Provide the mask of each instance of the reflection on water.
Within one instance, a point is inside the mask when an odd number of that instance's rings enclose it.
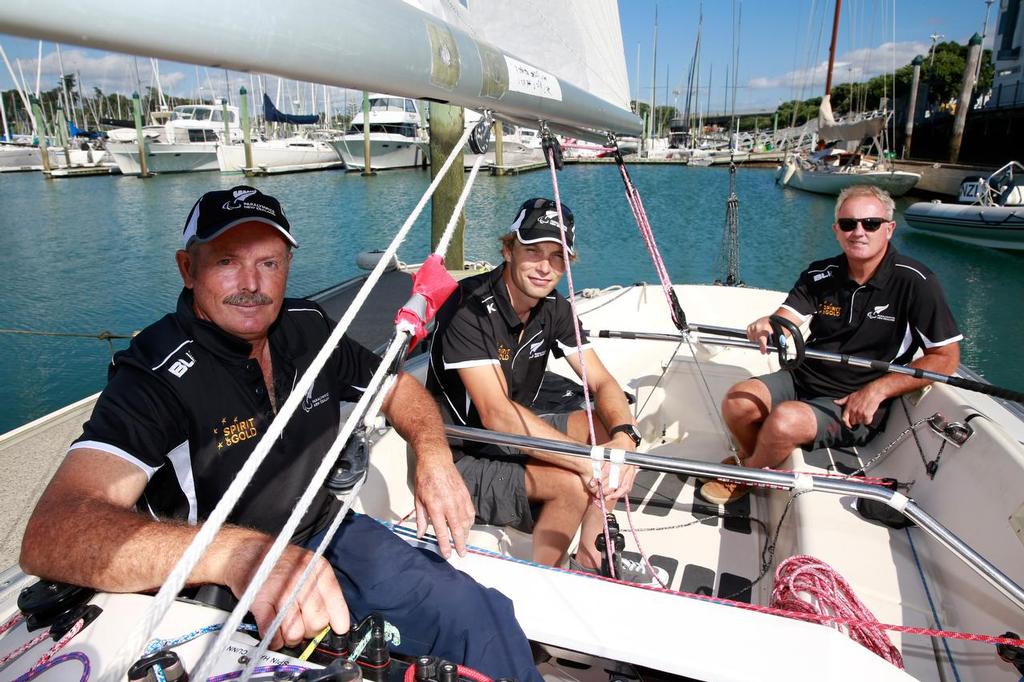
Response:
[[[47,182],[37,174],[0,175],[4,200],[0,218],[0,269],[6,276],[0,301],[0,328],[119,333],[140,329],[172,308],[181,284],[173,261],[184,219],[199,193],[242,183],[242,177],[203,173],[151,178],[93,177]],[[426,171],[383,172],[372,179],[337,171],[250,179],[245,181],[281,199],[301,247],[295,255],[289,291],[293,296],[314,292],[358,273],[353,260],[359,251],[386,246],[430,180]],[[1024,329],[1018,310],[1024,294],[1024,257],[912,233],[901,221],[894,240],[898,248],[938,272],[965,334],[964,361],[995,383],[1021,389],[1023,368],[1014,344]],[[831,230],[833,199],[775,187],[772,169],[740,169],[737,176],[741,237],[741,278],[751,287],[787,289],[806,263],[838,252]],[[632,168],[669,272],[675,282],[711,282],[717,278],[728,191],[728,171],[723,168],[691,168],[658,165]],[[109,358],[106,344],[92,340],[0,334],[0,433],[102,388]],[[613,165],[570,166],[559,175],[561,195],[576,214],[579,259],[573,272],[578,288],[657,280]],[[466,256],[471,259],[498,261],[497,237],[507,229],[520,202],[532,196],[552,196],[549,173],[539,172],[513,177],[480,176],[467,207]],[[429,210],[425,212],[398,253],[403,261],[421,261],[429,246]]]

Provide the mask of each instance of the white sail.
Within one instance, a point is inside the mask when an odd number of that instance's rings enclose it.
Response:
[[[618,10],[615,0],[564,0],[540,3],[524,2],[511,4],[497,0],[464,0],[465,4],[440,0],[404,0],[407,4],[427,12],[465,31],[475,39],[489,43],[524,61],[537,66],[624,110],[630,110],[629,90]]]
[[[819,135],[822,139],[829,140],[858,141],[868,138],[875,138],[883,129],[885,122],[885,118],[877,117],[846,123],[837,123],[834,118],[830,102],[830,95],[825,95],[819,107],[818,126]]]

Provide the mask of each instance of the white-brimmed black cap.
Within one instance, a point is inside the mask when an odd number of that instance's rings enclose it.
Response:
[[[194,243],[204,243],[214,239],[228,230],[240,224],[251,222],[261,222],[276,228],[291,246],[296,248],[299,246],[290,233],[290,226],[278,200],[252,187],[242,185],[226,190],[218,190],[205,193],[196,203],[189,214],[182,235],[183,249]]]
[[[561,231],[559,225],[557,206],[553,200],[542,198],[535,198],[528,200],[521,205],[514,221],[510,228],[510,232],[515,232],[520,243],[527,244],[547,241],[561,244]],[[570,254],[575,256],[574,247],[574,218],[571,210],[564,203],[561,205],[563,222],[565,229],[565,240]]]

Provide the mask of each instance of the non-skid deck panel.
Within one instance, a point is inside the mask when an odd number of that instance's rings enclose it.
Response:
[[[653,565],[663,568],[669,573],[671,589],[751,601],[751,584],[760,572],[760,555],[764,540],[762,524],[750,523],[749,515],[760,506],[749,496],[724,507],[707,504],[696,497],[696,482],[691,476],[649,471],[639,472],[630,495],[631,518],[641,545]],[[616,506],[616,516],[626,541],[625,557],[635,559],[639,557],[623,502]]]

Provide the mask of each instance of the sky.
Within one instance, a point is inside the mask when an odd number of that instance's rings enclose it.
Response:
[[[703,25],[700,64],[700,106],[716,113],[727,109],[734,91],[737,112],[769,111],[785,100],[815,97],[823,92],[834,3],[828,0],[709,0],[703,3]],[[841,16],[834,82],[862,81],[893,69],[909,62],[917,54],[927,55],[933,34],[941,35],[940,41],[966,42],[974,32],[982,33],[987,0],[845,0]],[[651,94],[655,9],[658,19],[656,102],[681,107],[697,32],[701,0],[617,0],[631,97],[649,101]],[[88,92],[99,86],[104,92],[131,92],[137,89],[136,68],[143,88],[155,83],[150,59],[67,46],[60,48],[65,73],[78,72]],[[233,94],[251,85],[250,75],[160,61],[160,82],[165,92],[179,96],[224,95],[226,80]],[[38,41],[0,34],[0,41],[17,75],[19,61],[24,77],[34,91]],[[52,43],[43,43],[42,89],[55,87],[60,71],[57,50]],[[285,81],[282,100],[290,103],[301,98],[303,111],[309,108],[310,87]],[[998,19],[998,0],[990,12],[985,46],[990,46]],[[342,90],[331,89],[332,108],[340,111],[346,98]],[[14,86],[5,66],[0,65],[0,90]],[[277,78],[269,77],[264,84],[273,98],[277,93]],[[738,59],[734,59],[734,25],[738,23]],[[322,108],[323,92],[317,87],[317,97]],[[348,95],[351,106],[356,96]],[[738,77],[732,73],[738,63]]]

